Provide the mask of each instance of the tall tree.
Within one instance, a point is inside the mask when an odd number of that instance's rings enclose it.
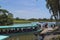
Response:
[[[59,4],[59,0],[46,0],[47,4],[46,5],[49,10],[49,12],[50,12],[53,17],[54,15],[54,17],[57,21],[58,17],[58,15],[59,9],[58,11],[59,7],[58,9],[59,5],[57,4]]]
[[[60,0],[46,0],[47,4],[46,5],[49,10],[51,14],[51,17],[54,17],[56,21],[57,25],[59,25],[59,21],[57,24],[57,20],[60,20]]]

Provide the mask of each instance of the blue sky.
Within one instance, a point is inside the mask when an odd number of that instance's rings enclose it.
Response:
[[[50,14],[47,8],[46,7],[46,1],[44,0],[0,0],[0,4],[2,7],[2,8],[6,9],[14,15],[14,19],[16,17],[29,19],[30,18],[50,18],[51,15]]]

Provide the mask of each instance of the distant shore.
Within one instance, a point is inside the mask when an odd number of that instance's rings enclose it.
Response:
[[[54,20],[50,21],[52,20],[32,20],[34,21],[26,20],[13,20],[15,24],[16,23],[26,23],[37,22],[57,22]],[[60,21],[59,20],[59,22],[60,22]]]

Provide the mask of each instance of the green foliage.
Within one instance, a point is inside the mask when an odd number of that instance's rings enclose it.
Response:
[[[12,25],[13,23],[13,15],[10,13],[8,13],[10,12],[4,9],[0,9],[0,15],[1,13],[0,18],[0,25]]]
[[[51,14],[51,16],[55,18],[56,21],[58,18],[58,13],[60,17],[60,10],[59,12],[60,9],[59,4],[59,0],[46,0],[47,4],[46,5],[49,10],[49,11]]]
[[[16,17],[16,20],[20,20],[20,18],[18,17]]]
[[[32,18],[27,20],[31,21],[37,21],[39,19]]]

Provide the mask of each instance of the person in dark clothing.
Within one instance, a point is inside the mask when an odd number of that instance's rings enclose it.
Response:
[[[39,40],[44,40],[45,35],[43,34],[38,35],[42,38]]]
[[[45,28],[48,28],[48,23],[46,23],[45,26]]]

